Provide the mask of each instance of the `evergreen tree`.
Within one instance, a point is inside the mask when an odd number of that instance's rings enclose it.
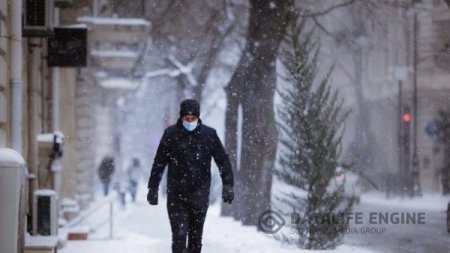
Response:
[[[450,136],[450,111],[439,110],[438,114],[438,118],[436,122],[437,130],[437,140],[441,143],[443,147],[444,157],[444,162],[443,167],[441,172],[441,176],[443,189],[443,194],[446,195],[450,194]]]
[[[292,208],[295,213],[299,214],[298,231],[299,238],[295,243],[300,247],[310,249],[334,248],[342,238],[343,231],[347,228],[347,224],[332,224],[326,218],[335,217],[351,211],[354,198],[346,201],[342,186],[337,189],[330,189],[329,185],[334,176],[337,167],[344,124],[349,112],[343,110],[343,102],[339,97],[337,91],[332,91],[329,85],[330,70],[324,78],[315,83],[317,78],[318,54],[319,48],[312,38],[312,32],[304,32],[305,22],[299,19],[295,19],[289,28],[282,51],[281,60],[286,70],[286,74],[281,77],[288,83],[288,87],[277,89],[284,103],[278,110],[278,123],[280,139],[279,168],[276,173],[280,180],[295,188],[295,191],[284,195],[278,199]]]

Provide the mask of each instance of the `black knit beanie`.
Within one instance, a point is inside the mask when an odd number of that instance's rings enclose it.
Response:
[[[182,117],[186,115],[193,115],[199,117],[200,115],[200,106],[198,102],[196,100],[192,99],[187,99],[183,101],[182,101],[180,105],[180,117]]]

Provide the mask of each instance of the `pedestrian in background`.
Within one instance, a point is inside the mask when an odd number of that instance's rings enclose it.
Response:
[[[128,180],[128,188],[130,192],[132,199],[133,203],[134,201],[135,203],[138,186],[139,181],[142,177],[144,174],[140,164],[140,162],[138,158],[134,157],[130,165],[127,170]]]
[[[112,176],[115,170],[115,166],[114,159],[111,155],[106,155],[103,159],[98,169],[98,174],[101,181],[103,185],[103,191],[105,196],[107,196],[109,192],[110,183],[111,183]]]

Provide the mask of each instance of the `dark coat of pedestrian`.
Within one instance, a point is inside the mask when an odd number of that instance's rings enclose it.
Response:
[[[104,195],[108,195],[110,185],[112,177],[113,174],[115,169],[115,164],[114,159],[112,156],[106,155],[103,159],[99,167],[98,172],[99,177],[103,185]]]
[[[172,253],[201,253],[203,228],[208,206],[211,181],[211,161],[214,160],[218,166],[223,186],[222,197],[224,201],[231,204],[234,197],[233,186],[233,176],[230,161],[218,136],[214,129],[203,124],[199,117],[201,108],[196,100],[189,99],[182,102],[180,108],[180,117],[175,125],[169,127],[165,130],[157,151],[154,161],[148,185],[149,191],[147,197],[148,202],[152,205],[158,204],[158,189],[166,165],[168,165],[167,186],[167,205],[172,232]],[[186,239],[189,245],[186,248]]]

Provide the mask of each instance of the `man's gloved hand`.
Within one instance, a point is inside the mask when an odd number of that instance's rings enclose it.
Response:
[[[227,203],[231,204],[234,198],[234,194],[233,187],[227,186],[223,186],[222,194],[222,198],[225,203]]]
[[[147,200],[150,205],[157,205],[158,203],[158,191],[156,190],[148,189]]]

